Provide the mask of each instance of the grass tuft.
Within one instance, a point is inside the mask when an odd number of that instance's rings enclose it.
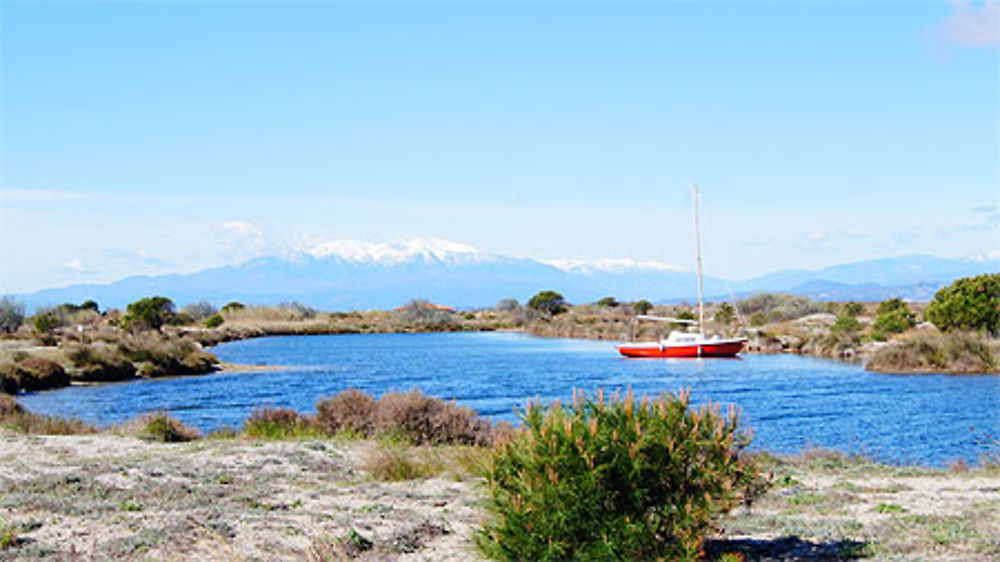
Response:
[[[143,416],[137,421],[138,429],[136,435],[141,439],[165,443],[175,443],[192,441],[199,438],[200,434],[198,430],[184,424],[164,411],[154,411]]]
[[[311,418],[291,409],[278,409],[265,407],[252,410],[251,416],[244,422],[242,432],[245,436],[256,439],[272,440],[317,439],[325,436],[322,431]]]

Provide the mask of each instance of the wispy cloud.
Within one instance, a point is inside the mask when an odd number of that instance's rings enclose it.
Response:
[[[979,6],[971,0],[948,0],[952,7],[951,13],[938,25],[937,32],[940,37],[951,43],[969,47],[984,47],[1000,45],[1000,0],[984,0]]]
[[[213,234],[220,252],[230,260],[242,260],[262,255],[267,252],[271,245],[261,228],[251,223],[237,220],[233,220],[216,224],[213,228]]]
[[[0,202],[51,202],[74,201],[92,200],[97,198],[93,193],[65,190],[46,190],[42,189],[38,190],[24,189],[0,188]]]
[[[124,262],[131,266],[137,266],[147,268],[155,268],[170,267],[175,265],[171,262],[160,258],[151,254],[145,250],[135,251],[123,249],[107,249],[102,253],[104,257],[113,260]]]

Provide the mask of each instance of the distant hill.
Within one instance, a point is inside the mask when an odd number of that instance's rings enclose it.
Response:
[[[189,274],[129,277],[109,284],[72,286],[17,295],[30,307],[94,299],[106,307],[121,307],[142,297],[160,293],[181,304],[205,299],[218,305],[235,299],[249,304],[274,304],[285,301],[297,301],[323,309],[340,310],[395,307],[417,297],[461,308],[491,306],[501,299],[513,297],[523,301],[540,290],[556,289],[571,302],[590,302],[609,295],[621,300],[692,301],[698,296],[695,273],[661,263],[620,260],[550,262],[485,253],[464,245],[438,240],[415,239],[387,245],[338,240],[290,257],[262,257],[237,265],[213,268]],[[738,295],[764,291],[793,293],[821,300],[881,300],[891,297],[928,301],[937,289],[959,277],[1000,271],[1000,260],[947,259],[916,255],[839,265],[815,271],[787,270],[736,283],[712,277],[705,278],[705,293],[727,301],[731,290]]]

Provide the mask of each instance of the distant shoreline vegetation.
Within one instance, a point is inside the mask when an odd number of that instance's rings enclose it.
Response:
[[[504,299],[491,308],[461,311],[417,298],[391,311],[322,312],[294,301],[273,306],[254,306],[232,301],[219,308],[204,301],[177,307],[168,297],[156,296],[140,299],[122,310],[102,310],[95,301],[44,308],[27,317],[24,306],[10,297],[0,297],[0,391],[10,394],[63,387],[75,383],[112,382],[138,378],[203,374],[219,370],[220,362],[204,348],[232,340],[278,335],[299,335],[519,330],[536,336],[618,340],[655,340],[682,326],[635,322],[635,315],[647,314],[694,319],[694,308],[689,305],[657,305],[645,300],[625,304],[610,296],[593,303],[572,305],[556,290],[543,290],[523,304],[515,299]],[[795,353],[851,360],[867,360],[867,369],[887,373],[996,373],[1000,364],[1000,273],[960,279],[938,292],[930,303],[907,303],[895,298],[878,303],[826,303],[789,295],[762,293],[734,303],[708,303],[704,332],[729,336],[744,332],[749,338],[748,353]]]

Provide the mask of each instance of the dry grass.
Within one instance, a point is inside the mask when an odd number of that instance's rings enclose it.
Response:
[[[376,401],[369,395],[353,389],[348,389],[332,397],[319,400],[317,407],[317,423],[331,434],[347,431],[368,437],[380,435],[398,437],[414,444],[446,444],[491,445],[498,436],[510,429],[505,425],[496,425],[476,414],[472,409],[424,395],[416,389],[406,393],[387,393]]]
[[[943,372],[959,374],[975,374],[997,372],[1000,368],[1000,362],[996,353],[997,342],[983,334],[958,332],[938,333],[913,332],[904,335],[876,352],[866,367],[871,371],[897,373],[924,372]]]
[[[491,462],[492,450],[484,447],[456,446],[413,446],[388,439],[383,439],[364,455],[363,467],[374,479],[382,481],[404,481],[446,475],[457,481],[485,475]]]
[[[95,433],[98,429],[82,421],[32,413],[16,402],[13,397],[0,394],[0,428],[5,428],[25,434],[50,435],[75,435]]]

